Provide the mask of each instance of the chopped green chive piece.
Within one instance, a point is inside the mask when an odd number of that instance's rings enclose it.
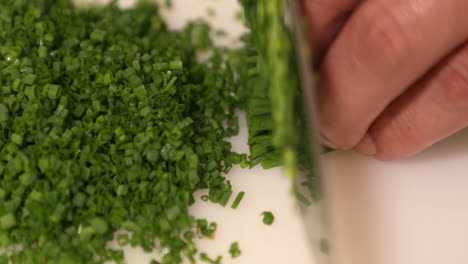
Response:
[[[239,248],[239,243],[237,242],[233,242],[230,246],[229,252],[231,256],[232,259],[234,259],[240,256],[242,252],[241,251]]]
[[[52,84],[48,84],[46,85],[45,85],[43,89],[44,89],[44,93],[48,98],[53,99],[58,99],[60,95],[61,91],[61,86],[59,85]]]
[[[226,206],[229,200],[232,195],[232,191],[230,190],[228,191],[223,192],[221,196],[218,201],[218,203],[224,207],[225,206]]]
[[[209,256],[205,253],[203,252],[201,253],[200,254],[200,260],[201,260],[208,263],[213,264],[221,264],[222,258],[223,257],[219,256],[215,259],[214,260],[208,257]]]
[[[130,242],[129,236],[126,234],[119,234],[116,239],[118,244],[119,244],[120,247],[124,247],[128,245]]]
[[[11,213],[4,215],[0,217],[0,229],[5,230],[7,230],[13,228],[16,224],[16,220],[15,216]]]
[[[169,68],[172,70],[182,70],[183,68],[183,62],[181,60],[177,60],[175,61],[170,61],[169,64]]]
[[[11,136],[10,140],[12,140],[10,141],[18,145],[22,145],[23,141],[23,137],[21,135],[14,133],[12,133]]]
[[[0,104],[0,122],[3,122],[9,119],[9,111],[6,105],[2,104]]]
[[[268,211],[266,211],[262,213],[263,219],[263,223],[266,225],[272,225],[275,219],[274,215],[270,212]]]
[[[0,188],[0,200],[1,200],[5,199],[6,195],[6,191],[4,189]]]
[[[95,30],[91,32],[90,39],[95,41],[100,42],[104,41],[106,34],[106,32],[102,30],[98,29],[95,29]]]
[[[215,17],[216,15],[216,13],[214,9],[212,8],[207,8],[206,12],[207,10],[207,15],[210,17]]]
[[[37,76],[33,74],[29,74],[25,76],[24,75],[23,79],[22,79],[25,84],[29,85],[33,85],[35,80]]]
[[[108,230],[108,225],[105,220],[99,217],[97,217],[91,220],[91,226],[96,233],[102,234],[107,232]]]
[[[231,206],[232,209],[237,209],[243,198],[245,194],[245,192],[241,191],[243,192],[239,192]]]

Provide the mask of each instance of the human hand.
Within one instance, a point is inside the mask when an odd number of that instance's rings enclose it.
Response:
[[[353,149],[360,153],[384,160],[400,159],[411,155],[468,126],[468,1],[464,0],[302,0],[310,25],[310,39],[320,76],[318,94],[319,119],[322,137],[326,145],[340,149]]]

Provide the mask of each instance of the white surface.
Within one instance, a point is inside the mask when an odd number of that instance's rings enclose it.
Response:
[[[468,251],[466,247],[468,240],[468,143],[468,131],[457,135],[412,158],[402,161],[389,163],[379,162],[350,153],[340,152],[328,154],[324,158],[331,208],[331,213],[337,237],[334,250],[338,255],[338,264],[468,264]],[[294,212],[294,206],[288,191],[288,182],[281,174],[279,169],[265,171],[258,168],[249,171],[236,168],[229,174],[235,193],[245,190],[246,196],[237,211],[207,203],[199,202],[191,209],[194,215],[218,222],[219,226],[215,240],[203,240],[198,243],[199,250],[208,252],[210,256],[224,255],[223,264],[312,264],[311,256],[307,249],[301,223]],[[226,29],[235,35],[244,30],[233,18],[234,10],[239,10],[235,0],[177,0],[173,11],[164,13],[172,28],[178,28],[189,18],[207,16],[206,6],[216,9],[217,17],[208,19],[217,27]],[[148,263],[150,258],[137,249],[127,249],[127,263],[133,264]],[[277,217],[272,227],[262,225],[260,213],[265,210],[271,210]],[[232,261],[228,256],[229,244],[234,241],[239,241],[242,256]],[[246,138],[244,125],[244,134],[234,140],[237,151],[244,152],[246,147],[242,138]],[[131,1],[122,1],[126,7]],[[228,37],[224,44],[232,42]]]
[[[329,193],[331,197],[332,213],[336,228],[340,264],[438,264],[442,263],[459,264],[468,263],[468,252],[467,247],[468,237],[468,131],[464,131],[438,144],[416,156],[405,160],[389,163],[381,162],[349,153],[332,153],[324,158],[326,164]]]

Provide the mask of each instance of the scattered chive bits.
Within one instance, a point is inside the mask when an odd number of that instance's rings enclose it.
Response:
[[[241,202],[245,194],[245,192],[241,191],[243,192],[239,192],[231,206],[232,209],[237,209]]]
[[[246,163],[246,157],[231,152],[231,144],[224,139],[239,132],[234,109],[242,106],[243,94],[225,50],[214,47],[209,37],[210,27],[204,22],[191,22],[181,31],[170,31],[158,13],[159,6],[149,1],[140,1],[133,8],[122,10],[113,2],[107,6],[78,8],[67,0],[5,0],[0,2],[0,180],[0,247],[6,250],[0,253],[0,263],[102,263],[107,262],[124,263],[123,250],[106,248],[107,243],[115,238],[120,246],[141,246],[146,253],[156,249],[167,249],[167,254],[151,263],[178,264],[186,257],[191,261],[199,254],[192,240],[197,237],[214,237],[217,225],[202,219],[195,219],[187,210],[195,201],[193,194],[196,190],[209,188],[208,200],[225,205],[232,193],[231,185],[223,176],[235,164]],[[197,62],[197,52],[212,50],[213,56],[202,63]],[[125,230],[125,234],[115,234],[117,230]]]
[[[272,213],[273,212],[267,211],[266,211],[262,213],[263,219],[264,220],[262,220],[265,225],[272,225],[274,223],[275,217]]]
[[[207,263],[212,264],[221,264],[222,258],[223,257],[219,256],[215,259],[211,259],[207,254],[202,252],[201,254],[200,252],[200,260],[201,260]]]
[[[241,254],[242,253],[240,249],[239,248],[239,243],[237,242],[233,242],[230,246],[229,252],[232,259],[238,258]]]

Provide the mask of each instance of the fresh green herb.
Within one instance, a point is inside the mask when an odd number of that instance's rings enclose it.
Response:
[[[234,259],[240,256],[242,252],[241,251],[239,248],[239,243],[237,242],[233,242],[230,246],[229,252],[231,256],[232,259]]]
[[[266,225],[272,225],[275,219],[274,215],[270,212],[268,211],[266,211],[262,213],[263,219],[263,223]]]
[[[0,256],[0,263],[82,263],[124,262],[122,249],[110,250],[105,247],[117,230],[127,230],[128,234],[115,236],[119,245],[141,246],[146,252],[167,247],[168,251],[159,262],[166,264],[180,264],[184,258],[192,259],[198,254],[193,241],[195,232],[206,238],[213,236],[217,226],[205,220],[199,220],[190,215],[188,209],[194,202],[193,192],[208,188],[210,201],[225,205],[232,193],[231,186],[223,175],[235,164],[246,161],[246,157],[237,158],[225,138],[237,134],[238,123],[233,110],[243,106],[244,93],[235,72],[235,65],[227,60],[230,51],[214,47],[210,37],[210,28],[205,22],[191,22],[181,31],[169,31],[158,12],[159,6],[149,1],[140,1],[132,8],[123,10],[118,8],[115,1],[108,5],[79,8],[66,0],[6,0],[0,2],[0,244],[7,248],[19,246],[16,250]],[[197,53],[209,50],[213,55],[202,63],[197,61]]]
[[[120,247],[124,247],[128,245],[130,242],[129,236],[126,234],[118,234],[116,240],[117,238],[117,243],[118,243]]]
[[[243,11],[241,10],[237,12],[234,15],[234,19],[239,22],[244,22],[245,20],[245,16]]]
[[[247,106],[247,114],[249,126],[249,142],[251,153],[250,158],[251,166],[261,163],[264,168],[269,168],[283,164],[291,178],[296,177],[297,159],[297,141],[294,102],[299,84],[293,53],[292,39],[286,27],[283,16],[286,3],[282,0],[265,1],[240,0],[244,7],[247,20],[252,32],[247,41],[250,45],[252,51],[248,63],[249,68],[247,86],[250,93]]]
[[[284,15],[288,6],[288,0],[240,0],[245,10],[247,24],[251,29],[251,33],[244,38],[248,48],[247,71],[243,73],[249,96],[247,100],[247,118],[249,126],[250,166],[261,163],[264,168],[270,168],[283,164],[287,175],[291,177],[293,184],[293,192],[306,204],[310,204],[312,200],[316,201],[320,200],[320,183],[315,174],[315,168],[311,156],[308,129],[306,119],[306,114],[303,103],[302,92],[293,33],[288,26]],[[300,184],[304,184],[309,191],[307,195],[300,192]],[[297,180],[300,173],[305,175],[305,181],[298,184]]]
[[[206,13],[207,11],[207,16],[212,18],[216,16],[216,11],[212,8],[207,8]]]
[[[241,191],[243,192],[239,192],[231,206],[232,209],[237,209],[243,198],[245,194],[245,192]]]
[[[6,230],[10,229],[16,225],[16,221],[15,216],[11,213],[9,213],[1,217],[0,218],[0,227],[2,230]]]
[[[198,220],[197,221],[197,226],[200,232],[203,237],[213,238],[214,234],[216,231],[217,227],[217,223],[214,222],[210,223],[205,219],[200,219]]]
[[[209,256],[205,253],[200,253],[200,260],[204,261],[211,264],[221,264],[222,258],[223,257],[219,256],[215,259],[214,260],[208,257]]]

